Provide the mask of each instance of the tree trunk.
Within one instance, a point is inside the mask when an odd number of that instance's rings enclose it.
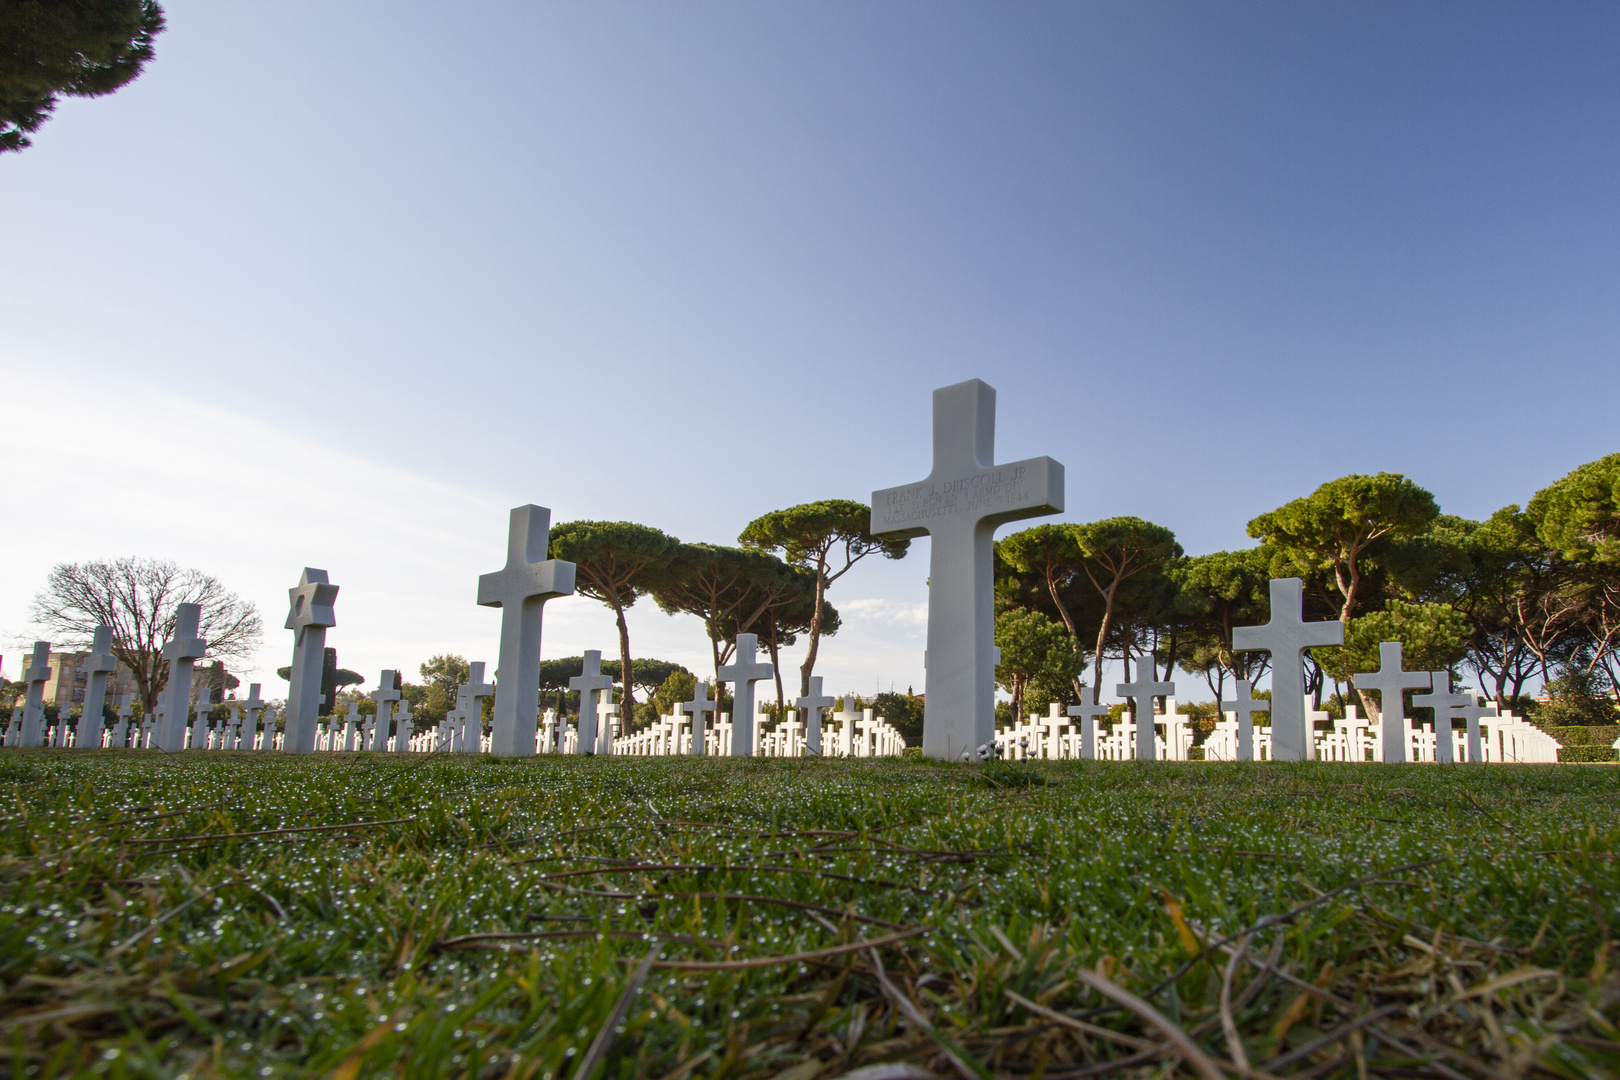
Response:
[[[1100,705],[1100,689],[1103,676],[1104,656],[1104,646],[1107,634],[1111,626],[1116,592],[1121,579],[1116,575],[1104,594],[1105,608],[1097,638],[1096,657],[1096,672],[1092,689],[1092,705]],[[1127,680],[1128,682],[1128,660],[1127,662]]]
[[[807,656],[801,667],[801,696],[809,696],[809,681],[812,675],[817,655],[822,625],[825,593],[828,583],[824,555],[817,563],[817,577],[812,620],[807,634],[808,638]]]
[[[621,720],[622,729],[627,735],[630,731],[635,701],[633,693],[633,672],[627,624],[622,604],[615,600],[611,605],[616,615],[621,657],[621,679],[622,683]]]
[[[780,721],[785,715],[785,699],[779,652],[777,620],[773,609],[767,620],[768,638],[768,648],[771,659],[777,699],[777,720]]]

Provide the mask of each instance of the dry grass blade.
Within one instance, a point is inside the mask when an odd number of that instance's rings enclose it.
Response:
[[[918,927],[877,939],[861,940],[844,945],[809,952],[732,961],[656,961],[653,967],[670,970],[694,970],[713,971],[740,970],[810,961],[888,945],[926,933],[927,927]]]
[[[1165,1035],[1177,1052],[1206,1080],[1223,1080],[1219,1066],[1178,1026],[1145,1001],[1101,975],[1082,967],[1076,967],[1073,971],[1074,977],[1110,1000],[1124,1007]]]
[[[1295,1049],[1264,1062],[1262,1068],[1269,1070],[1277,1070],[1301,1060],[1326,1047],[1349,1037],[1352,1033],[1369,1024],[1381,1019],[1401,1013],[1403,1009],[1397,1005],[1387,1005],[1349,1022]]]
[[[938,1080],[937,1075],[918,1066],[905,1063],[887,1063],[867,1066],[842,1074],[836,1080]]]
[[[1245,1069],[1250,1066],[1246,1050],[1236,1024],[1232,1006],[1232,989],[1235,973],[1241,958],[1247,951],[1251,938],[1246,934],[1235,946],[1224,971],[1219,1003],[1221,1023],[1229,1052],[1235,1064]]]
[[[139,933],[109,950],[108,956],[116,956],[129,948],[170,920],[198,902],[212,895],[213,889],[209,888],[160,916]]]
[[[1059,1025],[1142,1051],[1150,1051],[1161,1056],[1176,1056],[1176,1052],[1162,1044],[1123,1033],[1071,1017],[1026,998],[1009,989],[1004,989],[1004,994],[1022,1007]]]
[[[616,1029],[623,1021],[636,994],[639,990],[659,952],[660,946],[655,945],[644,956],[634,969],[608,1017],[601,1026],[573,1075],[573,1080],[588,1080],[606,1055],[611,1046]]]
[[[975,1063],[970,1063],[962,1052],[943,1036],[910,1000],[898,991],[888,979],[880,958],[875,949],[870,949],[867,955],[873,965],[874,974],[881,989],[911,1024],[928,1035],[937,1045],[965,1080],[994,1080],[989,1074]]]

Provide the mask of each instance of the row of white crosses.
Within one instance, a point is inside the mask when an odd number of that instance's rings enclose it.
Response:
[[[1233,648],[1271,653],[1274,691],[1270,702],[1253,698],[1252,683],[1238,679],[1234,699],[1220,702],[1223,718],[1205,744],[1205,760],[1323,760],[1398,762],[1554,762],[1559,743],[1523,720],[1480,703],[1474,692],[1452,692],[1449,671],[1405,672],[1399,642],[1380,643],[1380,671],[1355,676],[1357,688],[1378,692],[1382,708],[1378,721],[1364,721],[1352,706],[1329,732],[1316,732],[1316,724],[1330,720],[1326,713],[1314,711],[1303,687],[1303,655],[1307,648],[1342,644],[1343,628],[1339,621],[1303,622],[1302,581],[1290,578],[1270,581],[1272,619],[1264,626],[1233,629]],[[1176,711],[1174,682],[1156,679],[1156,659],[1150,656],[1139,666],[1137,680],[1117,685],[1116,693],[1135,704],[1127,719],[1099,739],[1094,718],[1110,711],[1107,705],[1081,703],[1065,711],[1079,721],[1080,733],[1069,732],[1054,703],[1047,717],[1032,716],[995,742],[979,746],[977,757],[1186,760],[1193,741],[1185,719]],[[1439,723],[1415,729],[1405,714],[1404,691],[1425,690],[1412,698],[1414,707],[1432,709]],[[1270,729],[1257,732],[1251,719],[1256,712],[1271,713]],[[1161,721],[1152,706],[1157,697],[1166,697],[1166,710]],[[1464,720],[1465,731],[1454,731],[1456,719]]]

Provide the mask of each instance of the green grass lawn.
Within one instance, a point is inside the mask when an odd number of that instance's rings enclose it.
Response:
[[[903,1062],[940,1076],[1057,1078],[1086,1076],[1595,1077],[1620,1075],[1620,982],[1610,936],[1620,921],[1620,770],[1598,766],[1413,766],[1058,763],[980,768],[906,761],[592,759],[482,760],[214,753],[7,751],[0,755],[0,992],[0,1067],[14,1075],[424,1077],[836,1077],[875,1063]]]

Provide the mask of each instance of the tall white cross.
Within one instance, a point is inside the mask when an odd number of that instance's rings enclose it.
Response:
[[[482,699],[493,695],[498,688],[483,681],[486,667],[485,662],[476,661],[469,663],[469,681],[458,686],[457,706],[462,715],[463,738],[458,750],[464,753],[476,754],[482,752]],[[538,696],[538,681],[535,688]]]
[[[1477,696],[1471,691],[1467,691],[1468,703],[1454,711],[1465,719],[1467,730],[1467,755],[1469,763],[1479,763],[1484,761],[1482,745],[1481,721],[1486,718],[1497,718],[1499,709],[1493,704],[1479,705]]]
[[[295,646],[289,678],[290,688],[284,711],[283,751],[293,753],[314,752],[323,693],[321,687],[326,630],[335,625],[334,606],[339,587],[329,583],[327,571],[305,567],[297,586],[289,590],[289,613],[284,627],[295,632]]]
[[[920,482],[873,492],[871,532],[881,535],[931,538],[923,750],[926,756],[949,761],[995,738],[994,701],[994,614],[992,540],[995,527],[1011,521],[1063,512],[1064,466],[1046,456],[999,466],[994,464],[995,389],[976,379],[933,391],[933,468]]]
[[[1257,712],[1270,713],[1270,702],[1253,698],[1251,681],[1239,679],[1235,681],[1233,700],[1220,702],[1218,707],[1223,712],[1236,713],[1238,726],[1237,761],[1255,761],[1252,715]]]
[[[1116,694],[1133,700],[1136,725],[1136,760],[1149,761],[1156,759],[1156,744],[1153,701],[1155,697],[1175,695],[1174,681],[1156,681],[1156,656],[1149,654],[1138,663],[1137,678],[1135,682],[1116,684]],[[1167,721],[1167,749],[1169,738],[1169,730]]]
[[[1096,717],[1107,715],[1111,710],[1111,706],[1103,704],[1092,704],[1085,692],[1086,686],[1080,686],[1080,704],[1067,707],[1066,714],[1080,719],[1081,741],[1080,757],[1084,760],[1094,760],[1096,756]]]
[[[736,634],[733,663],[719,668],[717,673],[722,685],[727,682],[734,684],[733,697],[731,751],[732,756],[752,756],[754,743],[754,683],[773,677],[775,670],[773,664],[756,661],[758,643],[757,634]]]
[[[386,748],[392,712],[392,703],[401,700],[401,692],[395,686],[396,671],[391,669],[383,669],[380,675],[378,688],[368,694],[378,707],[370,744],[365,749],[379,751]]]
[[[170,662],[166,690],[167,707],[159,728],[158,746],[167,753],[183,749],[189,711],[195,661],[203,657],[206,650],[206,641],[199,637],[200,605],[183,603],[177,606],[177,619],[173,637],[163,646],[162,656]]]
[[[597,753],[604,755],[613,755],[614,720],[620,717],[621,706],[612,702],[612,689],[610,687],[603,691],[602,698],[598,703],[597,713],[598,727]]]
[[[1374,691],[1379,693],[1382,737],[1380,751],[1383,763],[1399,763],[1407,761],[1409,742],[1403,691],[1409,689],[1429,690],[1433,683],[1429,672],[1408,672],[1403,670],[1402,643],[1396,642],[1380,642],[1380,671],[1373,673],[1357,673],[1352,677],[1356,689]]]
[[[479,576],[477,604],[501,608],[501,635],[497,664],[498,682],[492,719],[491,752],[498,757],[533,756],[537,725],[543,607],[549,599],[574,593],[575,564],[548,558],[550,509],[528,503],[510,511],[507,562],[501,570]]]
[[[691,717],[691,754],[701,756],[706,754],[706,720],[703,714],[716,712],[717,702],[708,699],[708,684],[700,681],[695,684],[693,700],[683,703],[683,710]]]
[[[23,671],[22,678],[27,684],[22,724],[20,745],[24,748],[36,748],[42,744],[44,723],[44,688],[51,675],[49,664],[50,642],[35,641],[30,666]]]
[[[117,669],[118,661],[111,653],[112,629],[106,625],[99,625],[95,630],[90,654],[80,663],[87,676],[87,682],[80,727],[85,728],[85,717],[90,719],[90,731],[101,732],[107,680],[109,675]]]
[[[568,688],[579,692],[579,718],[575,754],[595,754],[598,748],[598,691],[610,691],[615,682],[611,677],[600,673],[601,654],[600,650],[586,650],[582,656],[582,674],[568,679]],[[538,694],[538,681],[536,687],[536,698]]]
[[[1468,693],[1454,693],[1450,691],[1450,671],[1436,671],[1428,673],[1431,681],[1431,693],[1413,696],[1413,706],[1419,708],[1432,708],[1434,716],[1435,748],[1435,763],[1440,764],[1455,764],[1453,710],[1476,704],[1474,696]]]
[[[837,703],[837,698],[823,694],[823,678],[819,676],[812,676],[809,681],[809,693],[794,700],[794,707],[804,713],[805,727],[805,742],[808,755],[822,755],[822,713]]]
[[[837,713],[830,718],[838,723],[838,733],[834,752],[839,756],[852,754],[855,721],[860,717],[861,713],[854,695],[847,695],[843,700]]]
[[[1314,752],[1314,740],[1304,713],[1304,677],[1303,654],[1309,648],[1343,644],[1344,627],[1342,622],[1335,620],[1307,623],[1303,621],[1302,579],[1284,578],[1270,580],[1270,620],[1263,626],[1233,628],[1233,648],[1240,651],[1266,651],[1271,655],[1272,677],[1271,730],[1271,755],[1273,760],[1290,761],[1311,760]]]

